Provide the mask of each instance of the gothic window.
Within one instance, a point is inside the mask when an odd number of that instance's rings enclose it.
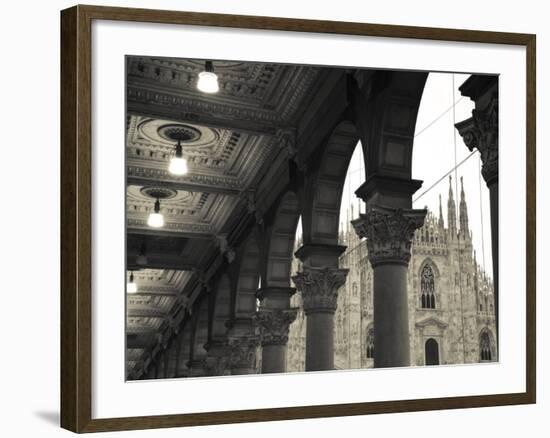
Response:
[[[481,334],[480,341],[480,357],[481,361],[491,361],[492,359],[491,344],[490,340],[489,335],[486,331]]]
[[[374,359],[374,331],[372,327],[368,330],[367,337],[367,359]]]
[[[354,281],[352,288],[352,292],[354,297],[358,296],[357,295],[357,285]]]
[[[434,274],[432,269],[430,265],[426,264],[422,269],[421,274],[421,307],[425,309],[436,309],[435,298],[435,285]]]

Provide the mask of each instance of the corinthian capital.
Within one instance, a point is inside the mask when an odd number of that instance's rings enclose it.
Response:
[[[393,209],[381,207],[373,207],[365,214],[361,214],[359,218],[351,222],[359,237],[367,239],[368,256],[373,267],[385,263],[395,263],[408,265],[411,255],[411,243],[415,230],[419,228],[423,225],[425,216],[427,212],[425,209],[418,210],[404,209]]]
[[[229,361],[231,368],[245,368],[254,369],[256,365],[256,350],[259,345],[259,338],[256,336],[249,336],[245,337],[234,338],[230,340],[228,344],[229,352]]]
[[[292,322],[296,319],[297,313],[297,309],[286,309],[288,310],[277,309],[269,310],[264,308],[257,313],[256,317],[260,330],[260,337],[262,345],[286,345],[288,341],[289,327]]]
[[[498,181],[498,144],[499,140],[498,127],[498,98],[495,92],[488,105],[482,110],[473,109],[472,113],[472,117],[456,124],[455,126],[469,150],[473,151],[475,147],[480,152],[482,163],[482,174],[488,186],[492,185],[492,183]]]
[[[306,314],[311,311],[326,311],[335,312],[337,304],[338,289],[345,284],[348,269],[326,268],[317,268],[304,266],[303,271],[298,273],[292,277],[297,289],[302,293],[303,306]]]

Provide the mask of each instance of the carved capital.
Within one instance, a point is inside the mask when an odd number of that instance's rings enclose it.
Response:
[[[498,130],[498,98],[495,92],[488,105],[482,110],[473,109],[472,113],[472,117],[455,125],[465,144],[471,152],[476,148],[480,153],[482,164],[482,174],[488,186],[498,181],[498,139],[499,135]]]
[[[259,345],[259,338],[256,336],[248,336],[244,337],[234,338],[230,340],[228,344],[229,358],[229,363],[232,369],[237,368],[244,368],[255,369],[256,365],[256,350]]]
[[[379,207],[373,207],[365,214],[361,214],[359,218],[351,222],[356,232],[360,238],[366,237],[369,259],[373,267],[384,263],[401,264],[408,266],[411,256],[411,243],[415,230],[423,225],[427,210],[394,209]]]
[[[326,268],[317,268],[304,266],[303,271],[296,274],[292,278],[296,287],[302,294],[303,306],[306,314],[312,311],[317,311],[335,312],[337,304],[338,289],[345,284],[348,269]]]
[[[276,134],[277,143],[280,149],[286,150],[289,159],[293,159],[296,155],[297,151],[296,142],[296,129],[291,127],[286,128],[281,128],[277,129]]]
[[[297,313],[297,308],[284,310],[280,309],[275,309],[271,310],[265,309],[259,311],[256,316],[256,319],[260,329],[260,337],[262,346],[269,345],[286,345],[288,341],[289,329],[290,324],[296,319]]]
[[[231,263],[235,260],[236,254],[233,248],[229,246],[226,235],[216,235],[214,240],[219,249],[221,254],[224,255],[228,262]]]

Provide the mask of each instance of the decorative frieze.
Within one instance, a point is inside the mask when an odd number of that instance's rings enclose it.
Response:
[[[303,272],[299,272],[291,278],[296,286],[297,290],[301,291],[304,309],[305,313],[322,311],[335,312],[337,307],[337,303],[338,289],[345,284],[347,274],[349,270],[347,269],[327,268],[329,267],[321,268],[303,266]]]
[[[292,322],[296,319],[298,308],[284,310],[280,309],[264,309],[259,311],[256,316],[256,320],[260,330],[260,337],[262,346],[271,345],[286,345],[288,341],[289,327]]]
[[[488,105],[482,110],[473,109],[472,113],[472,117],[455,125],[465,144],[471,152],[476,148],[480,152],[482,164],[482,174],[488,186],[498,181],[498,141],[499,137],[498,128],[498,95],[494,93]]]
[[[411,257],[411,244],[415,230],[423,225],[427,210],[423,209],[394,209],[382,207],[373,207],[365,214],[361,214],[359,218],[351,222],[359,237],[367,239],[368,256],[373,267],[385,263],[395,263],[407,266]]]

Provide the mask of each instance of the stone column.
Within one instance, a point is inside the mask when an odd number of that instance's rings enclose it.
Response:
[[[262,349],[262,366],[261,370],[262,374],[269,373],[281,373],[286,371],[286,353],[290,324],[296,319],[297,313],[297,309],[261,309],[256,316],[257,322],[260,329],[260,338]]]
[[[257,348],[259,345],[259,338],[256,336],[247,336],[243,337],[235,338],[229,340],[228,346],[229,352],[229,364],[232,375],[241,375],[256,374],[256,356]]]
[[[213,340],[207,343],[204,347],[207,351],[207,355],[203,360],[203,368],[206,376],[220,376],[229,374],[229,354],[227,340],[217,339],[218,340]]]
[[[267,286],[257,291],[257,297],[260,301],[260,308],[255,317],[255,322],[259,329],[260,340],[262,347],[262,373],[281,373],[286,371],[286,356],[289,327],[296,317],[297,313],[295,310],[290,308],[290,298],[296,292],[295,288],[278,286]]]
[[[472,112],[472,117],[455,125],[465,144],[471,152],[475,149],[479,151],[482,163],[482,168],[481,172],[489,190],[490,200],[491,230],[493,273],[495,310],[495,320],[497,335],[497,345],[498,347],[499,319],[498,292],[499,274],[498,261],[499,257],[498,242],[499,217],[498,212],[498,155],[499,131],[498,126],[499,122],[498,105],[498,77],[494,76],[478,75],[472,75],[460,88],[461,94],[468,97],[475,102],[475,108]]]
[[[337,305],[338,289],[345,283],[348,270],[331,267],[314,267],[303,265],[303,271],[298,273],[292,278],[297,288],[302,294],[303,305],[306,318],[306,371],[334,370],[334,347],[333,343],[334,321],[334,315]]]
[[[382,207],[371,207],[367,212],[351,222],[360,238],[367,237],[368,256],[373,269],[374,309],[374,348],[375,352],[374,363],[375,368],[410,366],[410,351],[408,305],[407,275],[408,265],[411,255],[411,243],[415,230],[422,226],[427,210],[397,209]]]
[[[257,322],[254,314],[249,317],[239,317],[231,320],[227,323],[228,331],[227,335],[228,343],[227,341],[230,373],[233,375],[257,374],[256,359],[257,349],[259,345],[259,337],[257,331]]]

